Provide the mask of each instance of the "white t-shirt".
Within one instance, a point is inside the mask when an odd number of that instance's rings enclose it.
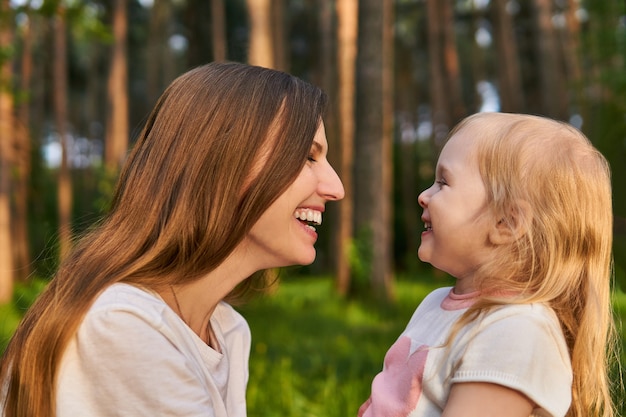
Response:
[[[114,284],[101,294],[87,313],[75,336],[70,342],[61,362],[57,383],[57,417],[86,417],[123,416],[246,417],[246,389],[248,378],[248,363],[250,347],[250,330],[244,318],[226,303],[219,303],[211,318],[211,323],[223,353],[218,353],[203,342],[158,295],[127,284]]]
[[[386,353],[383,370],[373,379],[370,399],[359,409],[358,417],[439,417],[443,413],[452,384],[464,382],[484,382],[502,385],[523,393],[536,404],[532,416],[564,417],[571,403],[572,370],[567,347],[556,315],[550,308],[542,304],[508,305],[496,308],[480,319],[472,322],[461,329],[449,347],[441,347],[446,341],[454,324],[473,302],[475,295],[455,295],[450,288],[441,288],[432,292],[418,307],[405,330]]]

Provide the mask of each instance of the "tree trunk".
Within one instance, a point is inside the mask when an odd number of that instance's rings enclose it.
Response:
[[[195,67],[209,62],[214,55],[215,33],[215,29],[220,30],[220,25],[223,27],[225,23],[222,16],[222,21],[216,22],[219,18],[213,15],[213,10],[215,6],[215,0],[187,0],[186,3],[184,22],[189,42],[187,52],[187,67]],[[169,22],[164,24],[168,25]]]
[[[394,238],[394,260],[401,262],[396,264],[396,269],[413,265],[417,262],[416,251],[419,244],[418,235],[418,205],[416,196],[419,189],[417,182],[417,172],[418,162],[416,158],[417,137],[416,132],[419,122],[418,108],[423,99],[420,95],[420,86],[416,85],[414,78],[415,71],[412,56],[412,45],[403,45],[399,43],[395,56],[395,91],[400,92],[395,98],[398,134],[401,143],[394,145],[396,156],[394,160],[395,176],[398,182],[398,197],[396,201],[399,206],[397,211],[402,225],[399,231],[400,235]]]
[[[13,221],[14,227],[14,255],[17,278],[24,281],[31,273],[31,262],[28,231],[28,206],[29,182],[31,169],[30,112],[29,104],[33,97],[29,97],[20,104],[17,129],[18,133],[15,137],[18,142],[16,155],[15,210]],[[30,92],[33,66],[32,47],[33,36],[31,19],[33,14],[29,9],[28,13],[28,20],[23,26],[22,38],[23,42],[21,61],[21,71],[20,88],[21,92]]]
[[[561,120],[568,120],[568,107],[565,83],[566,78],[559,58],[561,55],[557,44],[555,32],[552,23],[552,0],[534,0],[533,3],[536,32],[535,42],[538,53],[539,73],[542,102],[542,112],[546,115]]]
[[[169,35],[169,21],[171,14],[171,4],[170,0],[154,0],[150,15],[149,28],[149,34],[147,48],[147,60],[151,64],[147,66],[147,78],[148,100],[150,109],[155,104],[162,91],[169,81],[165,67],[166,61],[170,60],[169,55],[168,39]]]
[[[441,22],[439,6],[439,0],[426,0],[427,16],[427,28],[428,50],[429,67],[431,116],[433,128],[433,134],[432,138],[436,155],[441,148],[451,124],[451,116],[448,111],[449,107],[447,97],[444,78],[444,73],[441,63],[441,57],[443,53],[443,29],[441,26]]]
[[[358,0],[338,0],[336,4],[338,23],[338,44],[337,55],[339,82],[338,87],[338,117],[340,145],[339,152],[340,156],[339,173],[343,181],[345,192],[345,197],[339,204],[339,210],[337,243],[338,255],[336,265],[337,287],[339,293],[343,295],[347,294],[350,288],[350,272],[349,246],[352,242],[354,235],[353,220],[354,216],[353,187],[354,151],[355,129],[356,68],[358,33]]]
[[[71,249],[71,227],[72,193],[71,179],[69,169],[67,138],[68,134],[67,127],[67,66],[66,11],[63,5],[59,5],[55,18],[54,43],[53,82],[54,86],[54,108],[56,124],[62,151],[61,165],[58,172],[58,184],[57,197],[59,221],[59,255],[61,260],[65,259]]]
[[[113,26],[114,40],[108,86],[109,107],[107,129],[107,135],[105,145],[105,165],[113,172],[118,172],[125,159],[128,148],[128,134],[129,130],[128,109],[128,95],[127,91],[128,85],[127,53],[126,51],[128,22],[127,17],[127,0],[115,0],[113,16]]]
[[[290,57],[289,50],[289,41],[286,28],[287,24],[285,13],[285,0],[271,0],[271,23],[273,44],[274,62],[274,68],[282,71],[289,72],[290,68],[289,61]]]
[[[501,110],[505,112],[523,112],[524,108],[524,101],[521,77],[521,69],[518,55],[517,44],[514,32],[513,20],[507,9],[508,0],[493,0],[491,4],[492,6],[492,20],[494,27],[494,38],[498,57],[497,62],[499,92],[501,104]]]
[[[273,43],[274,37],[272,29],[272,4],[271,0],[246,0],[248,9],[250,25],[248,60],[249,64],[270,68],[275,68],[276,64]]]
[[[211,14],[212,34],[213,56],[213,61],[225,61],[227,58],[227,47],[226,24],[226,17],[224,0],[211,0]]]
[[[358,245],[371,248],[371,259],[363,259],[369,271],[369,280],[374,294],[382,299],[389,299],[392,295],[391,254],[391,158],[392,129],[393,125],[392,74],[393,40],[392,32],[393,24],[393,2],[389,0],[364,0],[359,3],[359,18],[357,72],[357,114],[355,159],[356,163],[356,174],[355,223]]]
[[[446,79],[445,85],[447,97],[449,97],[449,108],[448,112],[451,117],[451,125],[455,124],[467,114],[463,101],[461,81],[460,67],[458,55],[455,29],[454,8],[454,0],[444,0],[439,2],[441,24],[443,40],[443,67],[445,71]]]
[[[324,122],[329,149],[328,160],[342,179],[340,168],[340,145],[338,103],[338,95],[330,92],[336,92],[338,88],[337,39],[335,6],[333,0],[316,0],[317,9],[319,13],[316,18],[319,25],[320,48],[319,57],[314,64],[312,81],[328,93],[328,107],[324,117]],[[338,240],[339,216],[341,203],[328,205],[324,217],[324,228],[320,235],[324,242],[317,246],[328,248],[324,254],[328,255],[320,262],[326,271],[335,271],[341,255],[338,249]]]
[[[11,211],[10,206],[11,184],[10,176],[11,152],[11,143],[13,139],[13,99],[10,87],[12,80],[12,63],[10,58],[5,56],[0,63],[0,303],[6,303],[12,299],[14,275],[11,227]],[[10,48],[13,41],[12,16],[8,0],[0,0],[0,47],[4,50]]]
[[[561,41],[566,72],[568,81],[568,88],[571,92],[571,101],[573,106],[577,112],[581,112],[583,99],[582,94],[582,75],[580,45],[580,24],[576,15],[578,7],[578,2],[574,0],[567,0],[567,8],[565,12],[566,24],[561,33]]]

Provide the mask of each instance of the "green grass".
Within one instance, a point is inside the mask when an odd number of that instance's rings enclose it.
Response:
[[[626,393],[624,390],[624,385],[626,377],[626,293],[619,291],[614,294],[613,303],[615,315],[615,319],[618,335],[621,341],[620,348],[620,359],[621,369],[614,370],[615,375],[613,378],[614,381],[621,381],[621,386],[615,394],[616,402],[618,405],[619,415],[626,416]]]
[[[396,286],[396,303],[392,305],[381,305],[365,301],[344,301],[334,293],[332,279],[289,277],[282,281],[274,294],[257,300],[239,309],[249,322],[253,338],[250,362],[250,379],[248,395],[249,417],[335,417],[356,416],[359,406],[368,398],[372,379],[380,371],[385,353],[404,328],[418,304],[429,291],[446,283],[431,277],[399,281]],[[615,295],[614,304],[622,346],[626,346],[626,333],[620,322],[626,322],[626,295],[621,292]],[[625,416],[623,408],[624,397],[623,388],[616,395],[620,415]],[[622,348],[621,364],[626,364],[626,349]]]
[[[312,277],[286,276],[275,288],[273,293],[259,298],[244,306],[238,308],[249,322],[252,333],[252,343],[248,392],[248,416],[253,417],[333,417],[356,416],[359,407],[369,396],[371,381],[380,370],[385,353],[407,324],[415,308],[427,294],[435,288],[450,284],[447,280],[424,274],[423,276],[397,280],[395,291],[395,304],[384,304],[371,300],[344,300],[335,294],[331,277]],[[38,282],[30,287],[18,286],[13,304],[0,306],[0,348],[4,347],[26,308],[33,300],[43,284]],[[626,365],[626,330],[620,323],[626,323],[626,294],[619,292],[614,297],[615,314],[622,346],[621,363]],[[620,404],[626,400],[622,389],[618,395]],[[626,416],[623,409],[619,415]],[[612,379],[620,379],[617,374]]]
[[[332,279],[291,277],[283,280],[274,294],[257,300],[240,309],[250,324],[253,342],[250,363],[250,380],[248,394],[249,417],[299,416],[312,417],[356,416],[359,406],[368,398],[372,379],[381,369],[384,354],[405,327],[415,308],[424,296],[443,282],[399,282],[396,287],[396,304],[382,305],[373,301],[344,301],[334,293]]]

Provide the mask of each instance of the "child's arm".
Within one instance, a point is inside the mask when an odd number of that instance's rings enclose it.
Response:
[[[503,416],[512,417],[530,417],[533,408],[533,404],[531,400],[523,394],[514,390],[497,384],[478,382],[469,382],[467,383],[456,383],[452,385],[449,397],[442,415],[442,417],[499,417]]]

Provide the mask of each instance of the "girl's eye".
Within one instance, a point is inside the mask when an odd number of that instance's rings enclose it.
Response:
[[[438,179],[440,180],[435,180],[435,183],[439,185],[440,187],[448,184],[446,182],[444,179]]]

